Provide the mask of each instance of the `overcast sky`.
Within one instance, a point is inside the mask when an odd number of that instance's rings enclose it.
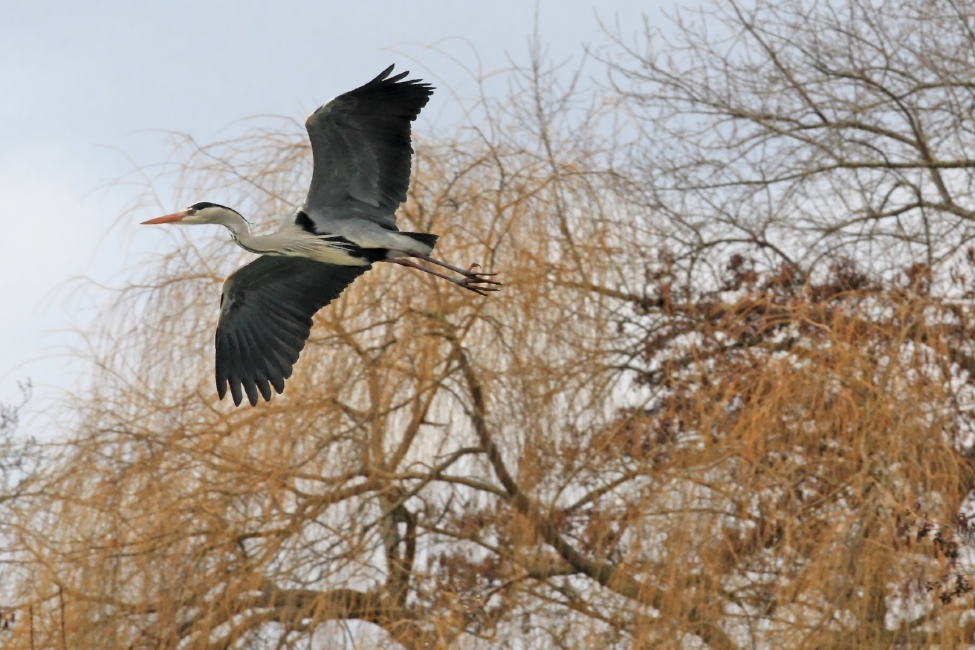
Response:
[[[70,279],[84,275],[107,285],[122,285],[124,271],[145,251],[174,243],[154,229],[135,226],[151,213],[123,214],[139,193],[135,186],[117,183],[135,168],[174,162],[160,129],[186,132],[204,144],[219,136],[220,130],[249,115],[278,114],[300,119],[328,98],[362,84],[392,62],[440,85],[473,90],[463,70],[434,46],[469,65],[491,70],[504,66],[507,54],[524,62],[537,5],[529,0],[374,2],[332,1],[219,2],[172,0],[161,2],[0,0],[0,351],[0,403],[14,401],[18,382],[30,378],[40,399],[72,385],[64,349],[78,340],[68,332],[91,321]],[[674,5],[657,0],[602,0],[598,5],[582,0],[538,0],[538,30],[554,58],[580,57],[583,44],[603,41],[595,16],[637,31],[643,12],[653,16]],[[449,116],[449,96],[440,92],[425,111]]]

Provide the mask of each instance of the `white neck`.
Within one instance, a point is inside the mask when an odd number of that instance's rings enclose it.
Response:
[[[279,232],[266,235],[254,235],[250,234],[247,222],[236,212],[218,207],[208,208],[203,216],[206,222],[225,226],[231,233],[233,240],[244,249],[257,254],[281,254],[282,250],[287,248],[290,242],[287,236],[290,232],[283,233]],[[295,233],[302,236],[304,233]]]
[[[284,222],[278,231],[265,235],[250,235],[247,222],[235,211],[218,206],[210,206],[185,219],[183,223],[206,223],[222,225],[230,230],[232,238],[242,248],[256,254],[289,255],[304,257],[326,263],[357,266],[369,264],[364,259],[351,256],[343,245],[335,242],[329,241],[330,237],[319,237],[302,229],[289,220]]]
[[[225,226],[229,230],[234,241],[247,250],[258,253],[265,252],[266,246],[261,245],[260,241],[263,237],[251,235],[247,223],[241,215],[234,211],[217,206],[213,206],[201,211],[187,219],[185,223],[207,223]]]
[[[234,217],[220,223],[229,229],[233,240],[240,246],[246,250],[259,254],[269,252],[268,247],[268,242],[264,242],[267,236],[251,235],[249,232],[248,224],[238,215],[231,213]]]
[[[222,225],[228,228],[235,236],[249,236],[249,231],[247,223],[241,215],[231,210],[217,207],[211,207],[198,213],[196,218],[191,217],[185,221],[188,223],[210,223]]]

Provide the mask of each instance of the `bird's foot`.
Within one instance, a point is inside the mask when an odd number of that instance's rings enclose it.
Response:
[[[484,273],[480,274],[470,273],[469,275],[465,275],[463,279],[456,281],[459,286],[485,296],[490,292],[494,292],[499,291],[502,283],[484,276],[493,276],[498,274],[492,273],[486,274]]]
[[[473,270],[482,266],[477,263],[473,263],[466,269],[460,273],[465,278],[459,281],[460,286],[473,291],[482,295],[488,295],[484,292],[490,292],[499,291],[502,283],[492,279],[490,279],[498,273],[477,273]]]
[[[466,270],[460,271],[461,275],[469,279],[473,282],[479,282],[497,285],[501,285],[501,283],[489,278],[498,275],[497,273],[475,272],[473,270],[482,266],[477,263],[472,263]]]

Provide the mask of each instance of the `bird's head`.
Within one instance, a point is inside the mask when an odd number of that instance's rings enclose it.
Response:
[[[207,202],[198,202],[180,211],[145,221],[142,225],[148,225],[169,223],[186,225],[201,224],[218,224],[230,227],[247,221],[233,209],[218,204]]]

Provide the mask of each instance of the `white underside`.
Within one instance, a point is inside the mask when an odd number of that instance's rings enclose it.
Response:
[[[367,266],[369,261],[350,255],[342,243],[311,234],[292,224],[270,234],[261,236],[252,236],[248,234],[234,234],[234,238],[240,246],[254,253],[281,256],[302,257],[325,263],[347,266]]]
[[[293,223],[284,223],[278,231],[262,236],[252,236],[245,232],[234,232],[236,242],[247,250],[260,254],[302,257],[325,263],[347,266],[367,266],[371,263],[365,259],[351,255],[348,249],[348,243],[338,239],[343,238],[361,248],[370,249],[387,249],[387,257],[426,256],[431,252],[432,248],[400,232],[386,230],[377,224],[360,219],[337,224],[336,231],[327,235],[316,235],[308,232]]]

